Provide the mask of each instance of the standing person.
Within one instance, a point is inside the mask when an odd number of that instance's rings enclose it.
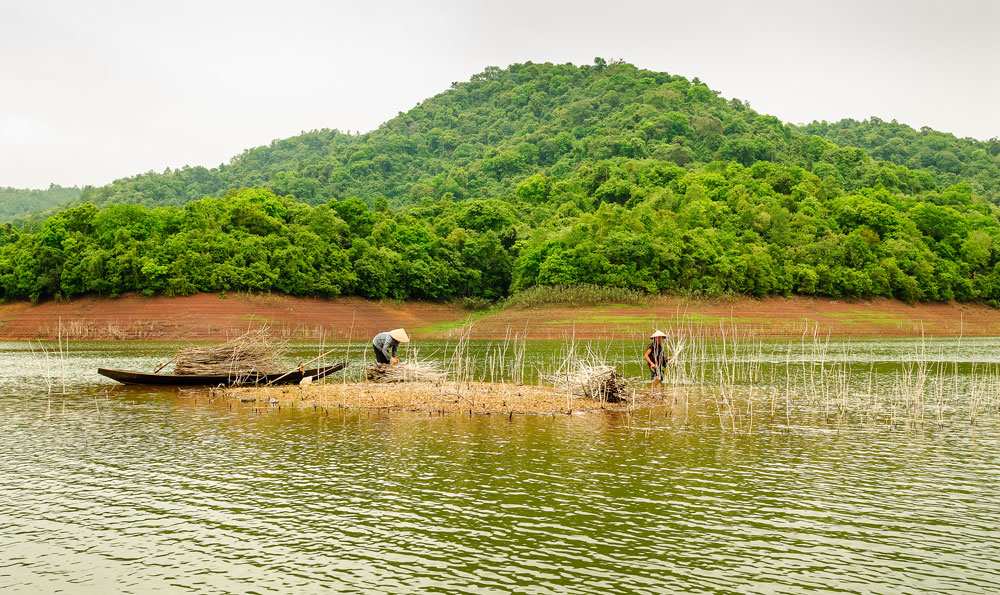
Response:
[[[373,338],[372,343],[377,364],[398,364],[398,359],[396,356],[398,344],[409,342],[409,338],[404,329],[400,328],[385,332],[379,333]]]
[[[651,343],[648,345],[644,355],[645,360],[651,371],[651,376],[654,386],[662,382],[662,371],[667,362],[672,359],[672,355],[667,357],[663,340],[667,335],[661,331],[657,330],[650,337]]]

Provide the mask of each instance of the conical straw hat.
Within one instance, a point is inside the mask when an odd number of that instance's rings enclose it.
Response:
[[[651,340],[652,338],[663,337],[667,337],[667,334],[659,330],[657,330],[650,336]]]
[[[409,338],[407,334],[403,328],[393,329],[394,330],[389,331],[390,336],[394,339],[402,343],[409,342]]]

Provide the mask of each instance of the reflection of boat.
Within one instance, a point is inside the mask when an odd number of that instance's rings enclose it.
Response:
[[[301,371],[297,369],[291,372],[262,375],[241,376],[237,375],[174,375],[150,373],[113,369],[98,368],[99,374],[124,384],[139,385],[187,386],[214,386],[218,385],[235,386],[250,386],[270,383],[275,384],[291,384],[300,382],[304,377],[310,377],[315,380],[341,370],[346,367],[347,363],[343,362],[333,365]]]

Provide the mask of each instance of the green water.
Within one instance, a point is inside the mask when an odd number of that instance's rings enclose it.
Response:
[[[117,388],[94,373],[97,365],[149,370],[176,350],[177,344],[72,344],[67,358],[33,356],[26,343],[0,343],[0,571],[3,591],[91,593],[125,592],[272,593],[304,592],[605,593],[1000,593],[1000,425],[997,411],[982,412],[973,425],[958,404],[942,418],[897,421],[801,411],[794,419],[762,407],[752,427],[719,424],[712,395],[681,404],[672,401],[627,415],[488,416],[405,414],[250,407],[173,390]],[[876,383],[890,385],[891,372],[916,351],[914,341],[873,341],[831,345],[824,358],[878,360]],[[958,364],[958,377],[1000,360],[1000,339],[932,341],[933,357]],[[643,374],[627,344],[609,349],[633,377]],[[559,343],[533,343],[528,348],[538,367],[561,350]],[[776,369],[787,363],[786,347],[775,342],[758,355]],[[420,347],[428,357],[445,357],[445,344],[426,342]],[[869,366],[858,366],[858,385],[868,382]],[[299,358],[316,351],[301,345]]]

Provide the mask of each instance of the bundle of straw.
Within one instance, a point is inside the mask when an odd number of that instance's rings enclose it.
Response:
[[[176,352],[174,373],[180,375],[214,375],[247,376],[272,373],[281,371],[281,360],[279,350],[269,339],[266,327],[249,332],[219,345],[189,347]]]
[[[560,375],[554,379],[556,385],[579,395],[604,402],[621,402],[627,398],[627,381],[618,371],[615,367],[609,365],[588,363],[582,363],[565,375]]]
[[[393,365],[387,364],[375,364],[367,369],[367,379],[372,382],[393,383],[418,382],[442,382],[445,378],[445,373],[439,364],[427,361],[406,361],[408,362]]]

